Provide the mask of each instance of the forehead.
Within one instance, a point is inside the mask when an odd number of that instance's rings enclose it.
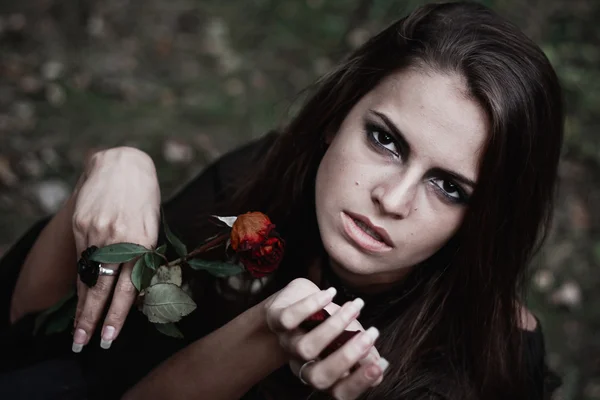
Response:
[[[469,95],[465,80],[459,74],[444,74],[422,70],[410,69],[392,74],[385,79],[366,96],[364,107],[383,113],[397,126],[408,142],[415,157],[433,164],[437,167],[449,169],[460,173],[471,179],[475,180],[480,159],[488,132],[488,118],[482,107]]]

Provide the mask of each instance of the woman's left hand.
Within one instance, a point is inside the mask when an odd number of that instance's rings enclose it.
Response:
[[[373,327],[366,332],[356,319],[362,305],[361,300],[350,301],[341,307],[331,302],[335,292],[322,291],[310,281],[303,279],[296,279],[275,295],[266,304],[268,326],[279,338],[280,345],[290,354],[290,366],[293,372],[299,375],[300,366],[309,360],[316,360],[302,370],[302,380],[319,390],[328,391],[335,399],[356,399],[366,390],[382,381],[383,374],[388,362],[380,357],[374,346],[374,342],[379,332]],[[317,358],[322,351],[346,329],[362,331],[333,353],[323,359]],[[309,317],[324,308],[330,313],[331,317],[309,332],[299,329],[300,324]],[[354,365],[359,367],[353,371]]]

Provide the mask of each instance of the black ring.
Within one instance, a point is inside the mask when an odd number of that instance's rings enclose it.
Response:
[[[99,248],[92,245],[85,250],[81,253],[81,257],[77,263],[78,270],[78,274],[82,282],[91,288],[96,284],[98,279],[100,267],[100,263],[92,260],[91,261],[89,257]]]

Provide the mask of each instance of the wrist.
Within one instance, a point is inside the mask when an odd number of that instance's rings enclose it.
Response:
[[[268,298],[254,307],[256,315],[255,319],[256,323],[255,327],[257,334],[261,336],[265,344],[269,349],[270,354],[272,354],[272,370],[274,371],[289,362],[290,358],[289,354],[285,351],[279,343],[279,340],[277,336],[269,327],[267,321],[267,307],[272,298]]]

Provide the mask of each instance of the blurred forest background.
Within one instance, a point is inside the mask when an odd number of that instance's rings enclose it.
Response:
[[[0,0],[0,255],[33,221],[56,210],[72,189],[86,156],[97,149],[129,144],[147,151],[155,160],[165,198],[222,153],[285,122],[298,106],[302,90],[366,38],[425,1],[407,0],[141,0]],[[549,363],[565,381],[555,399],[600,399],[600,131],[600,0],[490,0],[482,2],[515,22],[542,47],[558,71],[564,87],[568,107],[567,133],[561,168],[561,185],[553,232],[534,266],[529,304],[542,321],[546,335]]]

